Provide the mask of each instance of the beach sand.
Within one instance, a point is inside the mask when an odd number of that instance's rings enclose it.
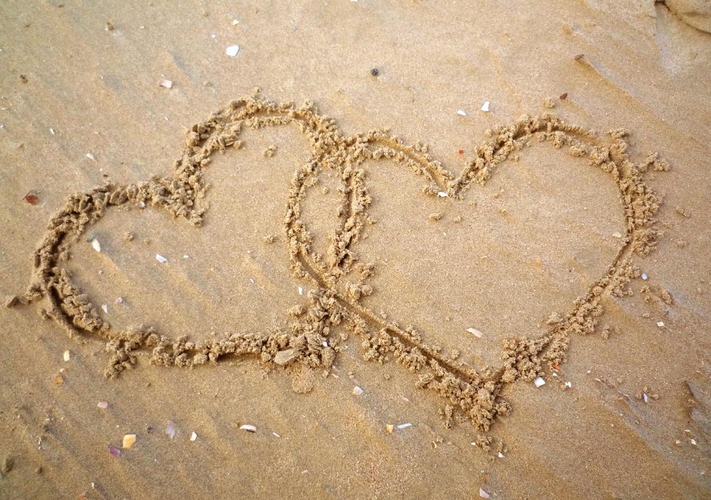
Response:
[[[411,1],[392,5],[363,1],[212,4],[207,2],[69,1],[6,2],[0,8],[0,198],[2,222],[0,309],[0,498],[699,498],[711,495],[711,260],[708,159],[711,155],[711,13],[702,1],[483,3],[475,6]]]

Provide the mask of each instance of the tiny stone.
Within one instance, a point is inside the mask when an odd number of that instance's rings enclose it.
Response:
[[[378,68],[373,68],[370,72],[371,75],[375,77],[378,77],[380,74],[380,72]]]

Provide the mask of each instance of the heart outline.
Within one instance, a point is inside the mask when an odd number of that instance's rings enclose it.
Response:
[[[112,354],[106,376],[114,376],[136,363],[138,351],[151,351],[151,363],[168,366],[195,366],[227,356],[258,355],[263,362],[280,364],[274,353],[292,352],[288,363],[296,361],[305,366],[330,368],[337,353],[326,341],[331,329],[346,319],[348,328],[363,339],[364,359],[383,361],[392,356],[412,371],[420,373],[418,387],[429,388],[449,400],[442,413],[449,428],[456,413],[465,414],[478,429],[487,431],[496,417],[510,412],[510,404],[499,395],[503,387],[519,380],[528,381],[544,373],[544,362],[551,370],[563,363],[571,333],[592,333],[603,310],[601,301],[604,294],[621,295],[626,284],[640,273],[631,263],[632,254],[645,255],[655,248],[660,233],[653,227],[660,200],[642,181],[646,169],[667,170],[667,163],[653,155],[637,165],[631,162],[627,153],[626,130],[613,130],[606,145],[595,132],[570,124],[552,114],[521,118],[513,124],[485,131],[489,140],[478,146],[458,177],[430,156],[426,147],[418,143],[410,146],[383,130],[347,137],[340,132],[332,119],[318,114],[313,104],[276,104],[256,96],[235,101],[189,129],[182,158],[175,162],[173,176],[121,186],[111,184],[69,197],[66,206],[51,219],[47,234],[35,253],[34,271],[28,291],[11,303],[29,304],[46,297],[50,308],[41,312],[72,335],[94,334],[105,340]],[[567,146],[572,157],[588,157],[588,163],[610,174],[619,188],[627,229],[617,254],[606,274],[591,284],[583,297],[577,299],[565,319],[538,337],[504,340],[504,363],[496,372],[487,367],[481,372],[446,357],[424,342],[416,331],[385,320],[362,305],[359,299],[373,291],[366,282],[371,269],[361,266],[355,283],[345,278],[357,267],[357,257],[353,249],[369,219],[367,209],[371,200],[364,182],[363,161],[387,158],[426,178],[425,194],[459,199],[475,181],[483,186],[501,164],[536,139],[559,148]],[[89,299],[80,292],[60,263],[85,229],[102,218],[107,209],[131,202],[153,205],[200,227],[207,211],[203,175],[213,153],[242,145],[238,138],[243,128],[258,128],[295,123],[310,142],[313,156],[293,175],[284,220],[292,270],[296,279],[308,279],[318,288],[309,293],[310,309],[295,312],[302,333],[295,338],[277,330],[270,334],[233,334],[225,338],[193,343],[186,338],[170,339],[148,328],[119,331],[100,318]],[[301,202],[323,168],[341,173],[342,207],[326,258],[312,251],[313,241],[301,216]]]

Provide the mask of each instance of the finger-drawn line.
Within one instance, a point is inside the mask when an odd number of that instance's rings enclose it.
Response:
[[[517,381],[530,381],[564,362],[571,334],[593,334],[603,309],[603,296],[623,297],[627,283],[640,273],[632,263],[633,255],[645,256],[654,248],[660,235],[653,225],[660,201],[642,180],[647,169],[668,170],[668,165],[655,154],[636,164],[629,159],[626,130],[611,130],[604,139],[594,131],[572,125],[552,114],[521,118],[514,123],[485,131],[487,141],[476,147],[458,177],[432,158],[423,144],[407,145],[384,130],[347,137],[342,134],[332,119],[319,114],[313,105],[274,104],[257,96],[234,101],[188,131],[182,157],[174,163],[173,176],[121,186],[110,184],[71,196],[64,207],[51,219],[44,239],[34,253],[34,270],[28,290],[9,304],[30,304],[45,298],[49,306],[40,313],[60,325],[70,336],[91,335],[104,340],[111,355],[106,375],[112,377],[136,363],[138,353],[148,353],[151,364],[193,367],[227,357],[256,357],[266,364],[330,369],[340,347],[333,332],[341,326],[361,339],[364,359],[384,362],[393,359],[420,376],[416,386],[430,389],[447,399],[443,413],[447,427],[458,414],[468,418],[478,429],[487,430],[497,416],[508,414],[511,405],[500,397],[502,388]],[[618,187],[627,227],[618,252],[604,276],[592,283],[564,318],[541,336],[513,336],[505,340],[502,366],[477,369],[443,355],[417,332],[381,318],[363,305],[362,298],[374,292],[368,282],[374,266],[362,262],[355,249],[365,226],[373,221],[367,213],[372,200],[366,185],[365,161],[390,161],[425,179],[424,194],[460,200],[473,183],[484,185],[502,164],[538,143],[548,143],[557,148],[566,148],[573,157],[587,158],[588,164],[608,173]],[[217,339],[192,341],[185,337],[173,339],[150,328],[117,329],[101,317],[88,296],[79,290],[62,264],[76,240],[112,208],[129,204],[161,208],[199,228],[207,212],[204,172],[214,153],[242,147],[239,138],[243,129],[257,129],[294,123],[309,141],[312,157],[293,174],[283,223],[294,277],[311,281],[315,287],[308,295],[309,306],[291,308],[292,331],[250,332],[233,333]],[[339,173],[342,201],[337,213],[338,221],[325,256],[316,252],[301,210],[301,202],[326,168]]]

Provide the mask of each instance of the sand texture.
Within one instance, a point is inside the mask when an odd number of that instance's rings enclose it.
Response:
[[[3,333],[0,348],[0,498],[294,498],[699,498],[711,495],[711,232],[708,160],[711,155],[711,15],[703,1],[484,4],[475,7],[414,2],[387,5],[366,1],[224,4],[131,2],[8,2],[0,7],[0,200],[4,225],[0,257]]]

